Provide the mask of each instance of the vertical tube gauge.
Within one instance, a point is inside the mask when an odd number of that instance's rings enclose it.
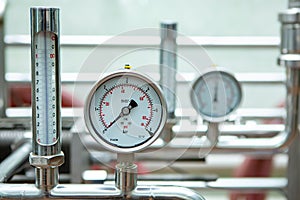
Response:
[[[59,45],[59,8],[38,8],[31,8],[31,55],[32,91],[32,120],[33,142],[33,151],[30,155],[30,164],[36,167],[36,186],[45,190],[49,190],[58,184],[58,168],[64,161],[64,156],[61,150],[60,138],[61,130],[61,122],[60,109],[61,105],[60,78]]]
[[[59,10],[56,8],[31,8],[32,32],[31,30],[32,38],[32,77],[33,99],[32,98],[33,114],[34,119],[33,124],[34,137],[35,143],[39,145],[35,147],[35,151],[40,151],[36,148],[39,146],[51,146],[57,143],[59,139],[58,135],[60,131],[60,92],[59,59],[58,55],[59,51],[59,18]],[[42,152],[42,154],[47,154],[47,152]],[[59,153],[61,149],[57,149]]]

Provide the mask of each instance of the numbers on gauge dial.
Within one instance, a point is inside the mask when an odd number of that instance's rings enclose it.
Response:
[[[162,114],[162,109],[159,96],[151,86],[151,85],[142,80],[137,77],[125,76],[111,78],[101,85],[96,91],[92,101],[94,105],[94,117],[91,118],[98,121],[92,123],[97,125],[97,130],[100,130],[98,134],[107,142],[116,146],[125,147],[133,147],[142,144],[152,137],[159,127],[161,122]]]

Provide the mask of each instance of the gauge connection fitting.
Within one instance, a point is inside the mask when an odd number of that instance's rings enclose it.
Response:
[[[32,153],[30,153],[29,159],[30,165],[40,168],[53,168],[61,166],[64,162],[64,153],[61,151],[60,153],[55,155],[43,156],[35,155]]]

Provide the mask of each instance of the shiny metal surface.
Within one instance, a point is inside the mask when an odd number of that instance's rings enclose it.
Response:
[[[210,182],[207,183],[207,187],[216,189],[237,190],[244,190],[242,191],[249,190],[256,190],[254,191],[263,190],[267,190],[271,189],[275,190],[279,190],[283,191],[287,185],[287,179],[283,178],[257,178],[259,177],[253,178],[249,178],[243,177],[245,178],[221,178],[216,181]]]
[[[45,8],[38,7],[30,9],[31,23],[31,58],[32,90],[32,107],[32,129],[33,133],[32,140],[33,149],[29,159],[31,165],[35,166],[36,180],[36,186],[46,192],[47,192],[58,184],[58,168],[64,161],[64,156],[61,150],[61,118],[60,114],[61,102],[60,68],[59,55],[60,51],[59,42],[60,35],[59,28],[59,8]],[[36,39],[41,31],[54,33],[56,36],[56,51],[54,55],[56,60],[54,66],[49,66],[55,68],[54,87],[56,92],[56,96],[54,104],[56,109],[55,124],[56,136],[57,140],[52,145],[42,145],[37,140],[37,130],[38,126],[36,119],[37,106],[36,101],[36,82],[37,78],[36,71],[36,45]],[[49,63],[45,63],[47,68]],[[39,133],[47,135],[48,133]]]
[[[36,170],[35,184],[38,188],[47,193],[58,184],[58,175],[59,177],[58,167],[51,168],[53,167],[45,168],[40,168],[38,167],[34,170]]]
[[[26,142],[16,149],[4,160],[0,163],[0,183],[2,183],[8,181],[8,179],[12,177],[14,174],[19,168],[28,158],[29,153],[32,151],[32,146],[30,142],[28,141]]]
[[[299,198],[299,187],[298,187],[300,184],[300,173],[299,169],[300,163],[300,135],[298,135],[289,148],[288,155],[289,160],[288,161],[286,177],[287,177],[288,181],[286,189],[286,191],[289,200],[298,200]]]
[[[235,73],[234,75],[240,83],[247,84],[284,84],[286,76],[282,73]],[[76,83],[85,84],[90,84],[96,82],[99,78],[97,74],[93,73],[80,73],[80,79],[77,79],[79,73],[61,73],[61,80],[63,83],[70,84]],[[30,75],[25,73],[6,73],[5,79],[10,83],[22,83],[31,81]],[[189,83],[195,79],[195,74],[186,72],[187,73],[180,73],[180,77],[176,77],[177,84]],[[150,75],[155,81],[159,81],[159,73],[154,73]]]
[[[300,31],[300,0],[289,0],[289,9],[284,12],[279,14],[279,19],[281,23],[281,54],[278,59],[278,63],[286,68],[286,74],[287,78],[286,83],[286,88],[287,92],[286,103],[285,103],[287,112],[286,123],[286,132],[290,133],[294,133],[293,135],[297,136],[296,139],[289,148],[288,154],[289,158],[287,175],[288,181],[286,192],[287,199],[291,200],[295,200],[299,199],[299,185],[300,179],[299,175],[298,170],[300,166],[299,153],[299,127],[300,93],[299,89],[300,87],[300,43],[299,39]]]
[[[161,86],[167,103],[168,117],[170,119],[175,119],[176,99],[176,88],[177,82],[176,84],[177,64],[177,45],[176,41],[177,35],[177,22],[171,22],[165,21],[167,22],[161,22],[160,26],[161,30],[160,57],[160,86]]]
[[[299,53],[300,51],[300,42],[297,37],[300,33],[300,26],[299,28],[300,20],[300,9],[298,8],[287,9],[286,11],[279,14],[279,19],[282,25],[281,26],[281,53],[284,54],[288,54]]]
[[[0,118],[2,118],[6,116],[5,114],[5,110],[7,106],[8,97],[7,90],[7,84],[5,78],[5,54],[4,47],[5,49],[4,38],[4,20],[3,20],[5,8],[6,6],[6,0],[0,0],[0,86],[1,84],[0,91]]]
[[[289,8],[296,8],[300,7],[300,1],[298,0],[289,0],[288,4]]]
[[[70,197],[76,199],[87,199],[91,198],[104,199],[148,199],[162,199],[169,200],[167,199],[174,200],[204,200],[204,198],[199,194],[189,189],[184,188],[180,187],[164,186],[158,187],[160,186],[139,186],[133,191],[129,195],[124,195],[117,189],[113,186],[105,185],[60,185],[51,191],[51,197],[58,198],[65,197],[63,198]]]
[[[88,95],[86,101],[84,109],[84,119],[86,126],[90,132],[94,139],[107,149],[107,150],[119,153],[128,153],[137,152],[142,150],[146,148],[154,142],[159,137],[163,130],[167,119],[167,114],[166,103],[165,99],[162,94],[160,87],[148,77],[136,71],[121,70],[121,71],[114,72],[106,76],[99,81],[95,83]],[[136,145],[132,147],[124,147],[120,145],[114,145],[110,143],[102,138],[99,132],[95,127],[92,121],[92,115],[90,112],[90,108],[92,105],[92,98],[94,97],[95,93],[99,87],[107,81],[116,77],[121,77],[126,76],[135,77],[143,81],[144,83],[149,85],[157,95],[159,99],[161,108],[161,114],[160,121],[157,126],[157,128],[151,137],[140,144]]]
[[[35,186],[36,185],[30,184],[5,184],[1,183],[0,186],[0,198],[3,199],[41,199],[44,197],[44,193]]]
[[[191,36],[188,41],[184,37],[178,36],[177,43],[178,46],[195,46],[200,45],[204,47],[272,47],[277,48],[280,43],[280,38],[273,36],[206,36],[208,37],[200,36]],[[83,35],[65,35],[61,37],[61,47],[91,47],[99,45],[108,46],[138,46],[142,45],[143,47],[148,46],[159,46],[160,42],[160,37],[156,36],[122,36],[118,37],[119,44],[114,42],[112,43],[108,40],[113,36],[99,36],[93,35],[89,36]],[[27,35],[5,35],[5,44],[9,46],[30,46],[30,37]],[[192,40],[195,43],[191,43]]]
[[[134,190],[135,187],[136,189],[137,183],[137,165],[133,163],[129,163],[121,162],[116,165],[115,176],[115,184],[118,189],[123,193],[121,194],[127,194]]]
[[[37,34],[41,31],[46,31],[56,33],[58,41],[57,54],[59,54],[59,9],[55,8],[31,8],[30,12],[31,16],[31,63],[32,85],[32,99],[36,99],[36,72],[35,67],[36,60],[35,51],[35,47],[34,45],[36,40]],[[56,55],[57,61],[55,67],[56,76],[54,82],[55,80],[56,96],[56,100],[55,105],[57,110],[56,113],[56,123],[57,137],[58,139],[55,145],[50,146],[46,146],[40,145],[37,141],[37,135],[36,131],[37,127],[36,118],[36,101],[32,101],[32,119],[33,141],[33,154],[43,156],[59,154],[61,152],[60,141],[61,124],[60,115],[61,100],[60,81],[60,68],[59,59],[60,55]],[[45,132],[40,134],[46,134]]]
[[[221,68],[212,67],[202,73],[202,75],[196,78],[190,90],[190,99],[193,107],[204,120],[215,123],[222,122],[226,121],[237,108],[239,107],[243,97],[242,89],[240,84],[237,80],[234,75],[225,69]],[[222,103],[225,98],[227,102],[224,104]],[[214,98],[211,98],[212,94],[210,93],[214,93]],[[205,85],[206,86],[201,89],[201,85]],[[225,82],[227,86],[224,88]],[[230,98],[228,97],[234,95],[234,96]],[[221,87],[221,90],[217,89]],[[208,107],[211,110],[207,110]],[[217,99],[219,95],[219,100]],[[205,104],[205,106],[202,105]]]
[[[295,116],[295,112],[290,111],[297,108],[291,108],[291,110],[286,114],[290,116],[285,125],[280,124],[274,125],[224,125],[220,126],[219,133],[210,134],[215,135],[221,134],[218,138],[218,142],[212,150],[212,153],[223,152],[258,153],[266,152],[273,153],[285,150],[297,133],[294,131],[296,127],[291,121]],[[206,135],[208,130],[206,125],[200,126],[199,127],[193,126],[181,129],[180,126],[175,126],[173,129],[175,136],[167,145],[163,140],[159,140],[151,145],[151,147],[143,152],[154,151],[164,147],[164,153],[171,155],[176,155],[176,153],[185,152],[195,153],[196,156],[200,149],[204,149],[209,148],[201,138]],[[87,136],[82,138],[89,149],[101,150],[102,148],[89,137],[91,136]],[[290,129],[291,125],[295,126],[291,129]],[[186,133],[188,137],[183,137]],[[237,136],[235,137],[225,137],[227,136]],[[290,94],[290,96],[294,96],[294,94]],[[159,159],[159,155],[155,155]],[[294,97],[292,101],[296,100]],[[258,136],[265,136],[263,137],[256,137]],[[176,135],[182,135],[181,137]]]
[[[266,124],[244,125],[222,124],[221,123],[218,129],[218,134],[221,136],[227,136],[248,137],[263,137],[272,136],[276,135],[282,131],[284,131],[285,126],[282,124]],[[173,126],[173,131],[177,138],[187,137],[198,136],[203,136],[207,134],[208,128],[209,125],[204,124],[202,125],[193,125],[182,127],[178,125]],[[212,132],[216,132],[216,129],[215,131]]]
[[[126,199],[131,200],[139,199],[143,199],[170,200],[205,200],[202,196],[196,192],[187,188],[171,186],[139,186],[133,191],[127,195],[122,194],[116,187],[109,185],[85,184],[59,185],[54,188],[46,195],[43,194],[41,190],[37,189],[34,185],[27,184],[0,184],[0,198],[9,199],[82,199],[80,200],[89,199],[109,199],[122,200]]]

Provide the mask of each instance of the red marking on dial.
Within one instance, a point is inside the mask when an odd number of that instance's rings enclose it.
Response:
[[[107,122],[107,119],[104,118],[105,114],[103,112],[104,106],[111,106],[111,102],[107,101],[103,101],[108,98],[106,97],[112,94],[119,88],[118,95],[119,96],[124,93],[126,93],[126,88],[131,87],[134,91],[138,91],[143,94],[142,95],[139,99],[140,101],[144,101],[146,97],[147,102],[148,100],[148,104],[147,108],[149,109],[149,116],[144,116],[144,119],[145,121],[142,126],[146,127],[150,124],[152,116],[152,104],[150,99],[147,93],[142,89],[135,85],[129,84],[122,84],[115,86],[107,91],[103,96],[103,97],[100,104],[100,120],[105,127],[107,128],[109,127],[111,122]],[[122,109],[121,107],[120,110]]]

